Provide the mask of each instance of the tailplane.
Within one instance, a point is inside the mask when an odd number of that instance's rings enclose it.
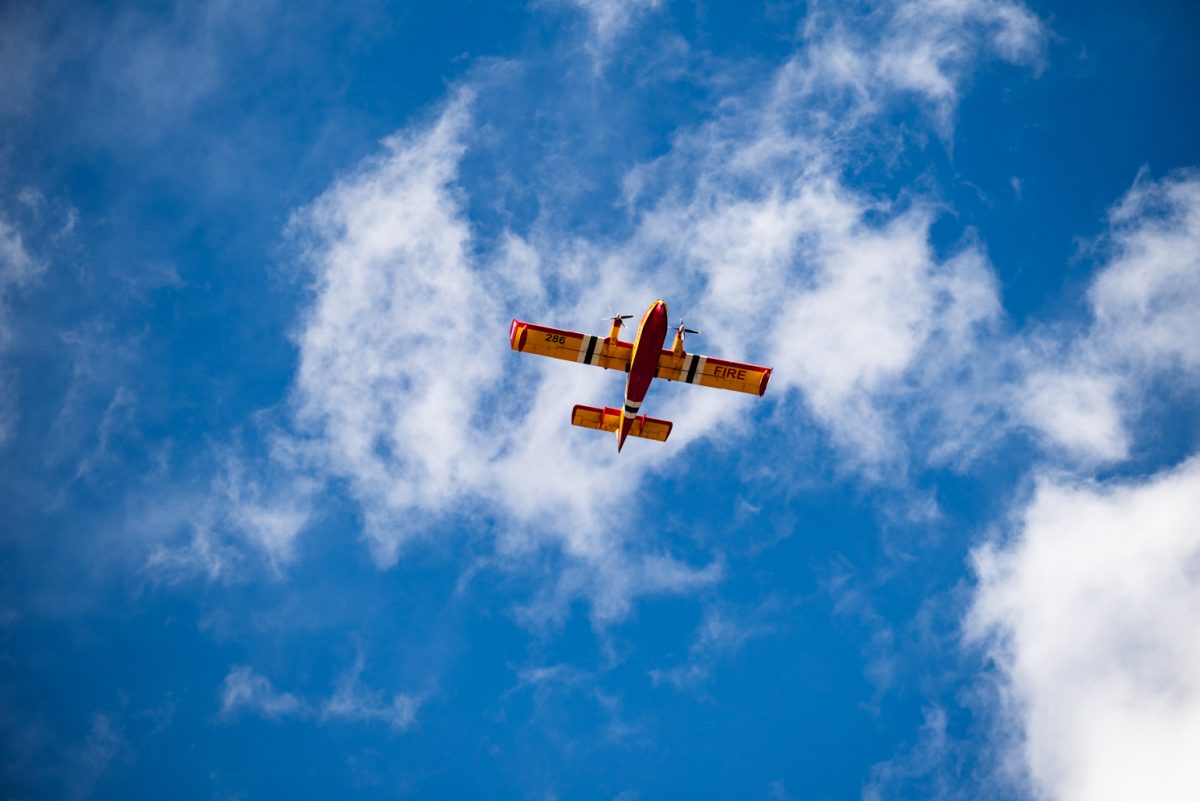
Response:
[[[573,410],[572,425],[609,432],[618,432],[619,441],[618,450],[623,443],[626,435],[666,442],[672,428],[671,422],[641,415],[624,418],[622,410],[608,407],[599,408],[582,405],[576,405]]]

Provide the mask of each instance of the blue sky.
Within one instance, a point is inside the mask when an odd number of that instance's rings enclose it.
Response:
[[[1194,799],[1200,792],[1200,650],[1200,527],[1200,104],[1200,11],[1191,3],[1113,4],[951,0],[840,4],[561,0],[522,3],[7,3],[0,24],[0,797],[658,799]],[[697,351],[774,367],[764,399],[655,384],[645,410],[676,424],[669,443],[631,442],[617,458],[611,438],[569,426],[573,404],[616,404],[622,377],[509,352],[511,317],[602,333],[610,309],[638,314],[658,296],[697,329]]]

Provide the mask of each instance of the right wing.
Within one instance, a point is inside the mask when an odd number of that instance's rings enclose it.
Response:
[[[510,346],[515,350],[611,369],[628,371],[631,360],[633,344],[619,340],[611,341],[606,337],[601,337],[514,320],[510,327]]]
[[[670,349],[662,349],[655,377],[673,381],[681,381],[692,384],[759,395],[764,395],[772,372],[771,368],[745,363],[740,363],[688,353],[676,356]]]

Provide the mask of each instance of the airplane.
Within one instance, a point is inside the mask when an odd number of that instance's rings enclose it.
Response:
[[[632,315],[612,314],[609,336],[601,337],[521,321],[513,318],[510,328],[510,346],[515,350],[611,369],[623,370],[628,374],[623,409],[575,405],[572,414],[572,425],[617,433],[617,452],[621,451],[627,437],[632,436],[666,442],[673,423],[640,414],[642,403],[653,379],[658,378],[747,393],[762,396],[766,391],[772,368],[691,354],[684,351],[685,334],[700,334],[679,322],[671,349],[662,348],[669,326],[667,303],[661,299],[654,301],[644,314],[632,343],[619,340],[621,329]]]

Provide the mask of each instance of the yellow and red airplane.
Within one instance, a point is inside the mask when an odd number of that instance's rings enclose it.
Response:
[[[619,340],[620,329],[631,315],[613,314],[609,336],[601,337],[513,320],[510,329],[511,349],[612,369],[624,370],[627,374],[624,405],[621,410],[578,405],[573,408],[572,425],[616,433],[618,453],[629,435],[664,442],[671,432],[673,423],[639,414],[646,393],[654,377],[763,396],[771,374],[771,368],[686,353],[684,349],[685,334],[698,333],[679,322],[671,349],[662,348],[669,325],[666,301],[660,299],[653,302],[643,316],[633,343]]]

